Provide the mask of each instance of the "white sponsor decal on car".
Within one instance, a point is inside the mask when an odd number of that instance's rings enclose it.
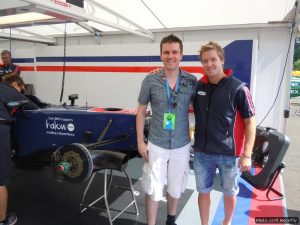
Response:
[[[50,116],[46,119],[45,124],[46,130],[46,134],[53,135],[68,136],[72,136],[76,135],[72,132],[75,130],[75,126],[73,122],[73,119],[69,118],[59,117],[52,117]]]

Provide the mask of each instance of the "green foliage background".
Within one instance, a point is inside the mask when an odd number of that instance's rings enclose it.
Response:
[[[297,38],[295,44],[294,51],[293,70],[300,70],[300,39]]]

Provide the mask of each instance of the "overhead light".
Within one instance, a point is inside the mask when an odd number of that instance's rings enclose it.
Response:
[[[0,38],[13,40],[17,40],[33,42],[48,44],[55,44],[56,42],[56,40],[54,39],[51,40],[51,39],[43,37],[37,36],[26,36],[22,35],[10,34],[0,32]]]
[[[15,15],[1,16],[0,19],[0,25],[3,25],[16,24],[30,22],[47,20],[56,18],[54,17],[43,14],[34,12],[28,12],[30,13],[14,14]]]

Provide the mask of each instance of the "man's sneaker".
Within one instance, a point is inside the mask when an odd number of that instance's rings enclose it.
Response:
[[[7,216],[5,221],[0,223],[0,225],[15,225],[17,222],[17,217],[15,213],[9,213]]]

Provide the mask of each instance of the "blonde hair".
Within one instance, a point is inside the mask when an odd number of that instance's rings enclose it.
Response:
[[[201,47],[200,51],[199,52],[200,61],[201,61],[201,57],[203,53],[208,51],[215,50],[216,50],[217,54],[218,55],[220,59],[224,61],[225,57],[225,53],[223,48],[217,43],[212,41],[210,41],[210,42],[202,46]]]

